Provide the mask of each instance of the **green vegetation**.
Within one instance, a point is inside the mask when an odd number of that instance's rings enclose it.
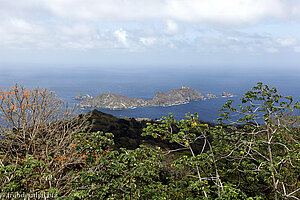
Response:
[[[230,100],[221,108],[218,124],[207,124],[200,122],[198,114],[187,114],[185,120],[177,121],[173,115],[166,117],[160,122],[149,122],[145,125],[142,135],[145,139],[144,144],[132,149],[124,148],[119,143],[122,130],[116,135],[107,132],[115,127],[124,129],[130,125],[139,126],[130,119],[114,120],[108,129],[106,125],[110,119],[106,116],[101,117],[106,122],[96,123],[96,130],[87,118],[82,115],[74,118],[70,109],[66,108],[60,100],[56,98],[54,94],[46,90],[37,89],[28,91],[21,87],[15,87],[8,91],[0,91],[1,131],[4,137],[0,141],[0,187],[4,193],[49,193],[60,199],[164,199],[245,199],[249,200],[260,199],[300,199],[300,117],[293,113],[300,108],[299,102],[294,102],[292,97],[284,97],[278,94],[276,89],[259,83],[244,95],[239,106]]]

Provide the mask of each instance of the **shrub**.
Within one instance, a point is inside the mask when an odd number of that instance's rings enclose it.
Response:
[[[111,133],[104,133],[99,131],[94,133],[78,135],[79,141],[77,148],[84,149],[85,154],[88,155],[85,164],[79,173],[80,177],[74,182],[74,190],[68,198],[73,199],[79,198],[82,199],[149,199],[155,194],[160,192],[160,188],[158,182],[161,165],[159,153],[147,147],[141,147],[134,150],[129,150],[122,148],[118,151],[112,149],[113,142]]]
[[[246,93],[241,100],[241,105],[234,106],[231,99],[222,107],[218,125],[214,127],[199,122],[197,114],[187,116],[187,120],[176,121],[173,115],[164,118],[161,123],[149,124],[145,131],[144,135],[151,135],[155,138],[159,138],[178,144],[179,148],[166,150],[166,154],[172,153],[176,155],[172,165],[178,171],[184,171],[184,177],[180,180],[172,177],[173,183],[177,185],[185,182],[184,191],[190,198],[229,199],[273,199],[292,198],[297,199],[299,195],[299,177],[300,171],[299,152],[299,116],[289,113],[299,109],[299,102],[293,102],[293,97],[284,97],[278,94],[275,88],[271,89],[267,86],[259,83]],[[179,150],[185,153],[178,154]]]
[[[76,118],[74,109],[71,109],[63,103],[63,101],[57,98],[54,93],[45,89],[37,89],[27,90],[23,87],[17,85],[9,90],[0,91],[0,113],[1,117],[0,126],[1,133],[0,148],[0,162],[1,166],[0,183],[0,187],[5,192],[26,192],[28,193],[53,191],[60,194],[66,194],[71,191],[70,182],[77,176],[68,172],[82,162],[83,158],[79,156],[81,152],[75,148],[77,140],[73,137],[79,132],[86,128],[86,124],[84,119]]]
[[[299,108],[299,102],[294,102],[292,97],[284,97],[278,94],[276,88],[270,88],[266,85],[259,83],[249,91],[247,91],[241,100],[241,104],[236,106],[232,106],[232,101],[228,101],[220,111],[223,111],[219,120],[222,123],[226,121],[236,125],[241,124],[243,126],[226,126],[232,131],[223,131],[218,134],[215,134],[214,145],[219,147],[218,152],[218,156],[223,159],[223,169],[230,173],[234,177],[240,179],[232,180],[235,184],[239,184],[243,190],[253,194],[258,193],[264,193],[269,198],[279,199],[286,198],[293,198],[298,199],[297,194],[300,190],[299,185],[300,163],[299,158],[300,152],[299,148],[300,144],[299,139],[300,134],[299,129],[299,116],[289,114]],[[236,121],[232,119],[231,115],[240,116]]]

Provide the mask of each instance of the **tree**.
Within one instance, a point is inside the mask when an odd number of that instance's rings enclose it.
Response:
[[[77,137],[79,141],[77,148],[84,149],[85,154],[89,156],[89,159],[87,159],[85,165],[79,172],[80,177],[74,182],[73,191],[69,197],[69,199],[79,198],[82,199],[153,199],[155,197],[166,197],[166,195],[162,193],[166,188],[159,180],[160,173],[162,165],[160,161],[161,157],[158,152],[149,148],[142,146],[134,150],[129,150],[122,148],[118,150],[113,150],[113,134],[109,133],[105,133],[98,131],[100,132],[92,133],[85,135],[79,134]]]
[[[145,131],[144,136],[151,135],[155,138],[158,138],[177,144],[178,148],[171,149],[166,151],[165,154],[167,154],[182,151],[186,153],[184,155],[173,161],[172,167],[184,168],[187,172],[186,177],[190,184],[189,188],[198,195],[201,195],[207,198],[210,197],[221,197],[224,189],[219,173],[213,148],[211,143],[210,132],[214,130],[214,128],[199,122],[199,117],[197,113],[193,115],[186,115],[187,119],[179,121],[175,120],[172,114],[164,118],[161,123],[153,124],[148,123],[148,127],[143,130]]]
[[[68,172],[84,161],[80,151],[76,150],[76,140],[74,136],[86,128],[86,121],[75,116],[75,111],[64,104],[63,101],[57,98],[54,93],[45,89],[37,89],[27,90],[23,87],[17,85],[9,90],[0,91],[0,114],[1,118],[0,125],[1,134],[0,147],[0,187],[5,192],[26,192],[30,193],[39,192],[47,192],[51,191],[57,193],[66,194],[71,190],[69,184],[77,176]]]
[[[299,199],[299,177],[300,171],[299,154],[299,116],[289,113],[299,109],[299,102],[293,102],[293,97],[284,97],[278,94],[275,88],[269,89],[268,85],[259,84],[248,91],[241,100],[241,105],[233,106],[233,101],[229,100],[220,111],[224,112],[220,114],[219,125],[213,126],[199,122],[197,114],[191,115],[187,115],[187,120],[175,121],[173,115],[164,118],[162,122],[154,124],[149,124],[145,131],[144,135],[151,135],[155,138],[159,138],[177,144],[179,148],[169,149],[164,154],[174,153],[176,157],[171,166],[183,169],[185,173],[184,179],[188,184],[185,189],[188,191],[199,191],[189,196],[203,197],[217,199],[245,199],[250,198],[262,199],[266,198],[270,199],[289,198]]]
[[[300,135],[299,128],[300,117],[295,115],[293,116],[288,113],[299,109],[299,102],[294,103],[292,97],[284,97],[278,94],[276,88],[271,88],[259,82],[251,91],[246,92],[244,96],[241,100],[242,105],[233,106],[231,100],[226,103],[221,110],[223,112],[219,121],[225,126],[224,122],[231,124],[236,126],[226,126],[230,131],[223,131],[222,134],[215,135],[215,146],[222,146],[217,155],[228,163],[225,166],[229,172],[245,178],[243,183],[239,182],[238,184],[243,185],[248,182],[247,187],[251,188],[249,181],[253,185],[260,185],[260,191],[265,190],[272,194],[274,199],[288,198],[299,199],[300,183],[299,184],[300,165],[299,154],[300,156],[299,145],[300,147],[299,138]]]

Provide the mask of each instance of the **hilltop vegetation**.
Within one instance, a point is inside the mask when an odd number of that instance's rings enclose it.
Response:
[[[293,97],[284,97],[278,94],[276,90],[260,83],[244,94],[239,105],[234,106],[231,99],[221,109],[217,124],[200,122],[197,114],[187,114],[186,120],[176,121],[172,114],[161,121],[139,122],[133,119],[121,119],[96,111],[78,116],[50,91],[39,89],[29,90],[16,86],[9,90],[0,92],[0,107],[2,140],[0,140],[0,187],[4,194],[23,193],[27,194],[40,193],[47,193],[59,199],[216,199],[300,199],[300,194],[300,142],[300,117],[293,112],[300,108],[299,102],[294,102]]]

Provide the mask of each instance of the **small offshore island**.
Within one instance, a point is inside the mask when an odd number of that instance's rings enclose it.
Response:
[[[204,100],[205,98],[202,94],[193,88],[187,86],[183,86],[180,88],[174,89],[166,93],[161,92],[157,92],[152,100],[146,100],[139,98],[129,98],[122,95],[115,94],[111,93],[104,93],[96,97],[92,98],[88,98],[79,103],[79,106],[83,107],[104,108],[115,110],[130,109],[138,107],[155,106],[168,106],[182,104],[189,102],[189,101]],[[216,98],[216,95],[208,94],[207,98]]]

